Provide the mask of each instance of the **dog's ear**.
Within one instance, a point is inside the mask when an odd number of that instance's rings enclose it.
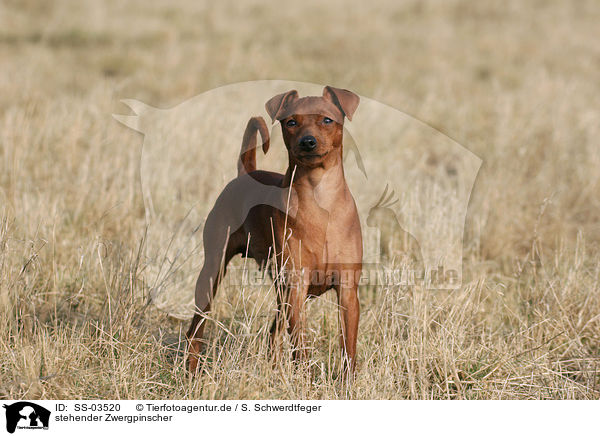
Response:
[[[268,100],[265,106],[266,109],[273,122],[279,119],[285,108],[289,104],[297,100],[298,98],[298,93],[295,89],[290,91],[277,95]]]
[[[347,118],[351,121],[353,115],[359,104],[360,100],[359,96],[348,90],[336,88],[327,85],[323,90],[323,97],[327,99],[337,106]]]

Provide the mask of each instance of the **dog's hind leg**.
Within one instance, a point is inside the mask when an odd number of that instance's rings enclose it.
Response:
[[[217,291],[220,282],[225,275],[229,261],[235,255],[241,252],[238,235],[229,235],[228,232],[215,231],[205,227],[204,241],[205,247],[205,258],[203,267],[196,283],[195,296],[195,314],[189,329],[186,335],[188,340],[188,363],[190,372],[196,373],[198,364],[198,359],[202,346],[202,341],[206,319],[206,315],[210,310],[212,301]],[[215,236],[225,233],[225,237],[218,238]]]

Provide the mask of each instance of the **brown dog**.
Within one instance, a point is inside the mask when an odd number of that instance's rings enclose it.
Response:
[[[189,342],[189,370],[196,373],[205,321],[204,315],[210,308],[210,303],[231,258],[238,253],[253,258],[263,268],[270,260],[269,271],[282,292],[278,294],[278,310],[271,329],[272,341],[287,317],[296,358],[305,356],[304,335],[305,326],[304,303],[308,296],[318,296],[332,288],[337,291],[340,309],[341,345],[346,357],[345,368],[354,371],[359,312],[357,287],[362,267],[362,240],[360,224],[355,203],[344,178],[342,141],[344,117],[351,119],[359,103],[359,97],[352,92],[326,86],[321,97],[299,97],[295,90],[275,96],[266,103],[266,108],[273,121],[280,121],[289,160],[287,172],[283,175],[271,172],[256,170],[255,154],[257,130],[262,136],[264,153],[269,149],[268,128],[261,117],[253,118],[249,121],[243,141],[237,178],[226,186],[207,218],[204,230],[205,261],[196,285],[196,313],[187,334]]]

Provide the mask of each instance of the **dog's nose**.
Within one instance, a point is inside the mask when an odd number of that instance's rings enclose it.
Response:
[[[317,144],[317,142],[314,136],[307,135],[307,136],[302,137],[299,142],[299,145],[302,149],[310,151],[316,148]]]

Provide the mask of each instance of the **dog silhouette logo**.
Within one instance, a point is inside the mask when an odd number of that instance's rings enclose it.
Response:
[[[9,433],[14,433],[16,429],[48,429],[50,416],[51,412],[45,408],[32,402],[21,401],[8,405],[4,405],[6,417],[6,428]]]
[[[214,234],[207,226],[209,213],[226,185],[229,203],[223,207],[231,213],[226,221],[216,220],[217,224],[233,233],[240,227],[250,209],[259,205],[272,206],[294,219],[296,210],[288,208],[288,201],[276,202],[278,198],[292,198],[281,194],[281,187],[264,184],[249,175],[248,169],[260,168],[282,174],[288,167],[288,155],[282,132],[263,121],[271,119],[265,105],[272,97],[296,90],[299,95],[317,96],[323,93],[323,84],[278,80],[263,80],[230,84],[209,90],[169,108],[158,108],[134,99],[121,100],[131,110],[130,114],[113,114],[116,120],[143,135],[142,148],[126,151],[138,159],[145,223],[144,254],[148,262],[143,275],[151,286],[150,296],[157,306],[178,318],[189,318],[193,307],[191,293],[183,293],[183,289],[194,289],[205,257],[203,234]],[[458,289],[462,282],[463,236],[470,197],[482,160],[472,152],[436,128],[402,111],[360,94],[360,103],[350,120],[344,123],[343,164],[344,176],[356,205],[362,231],[364,276],[385,266],[407,271],[420,279],[414,283],[429,289]],[[244,183],[227,185],[237,177],[243,178]],[[189,305],[180,304],[187,297]],[[240,152],[240,142],[246,145]]]

